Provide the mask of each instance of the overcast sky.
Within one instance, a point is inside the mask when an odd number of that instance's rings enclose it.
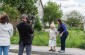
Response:
[[[85,0],[50,0],[51,1],[56,2],[58,4],[62,3],[61,4],[61,8],[65,14],[66,13],[69,11],[76,10],[78,11],[85,16]],[[49,0],[42,0],[43,4],[45,5]]]

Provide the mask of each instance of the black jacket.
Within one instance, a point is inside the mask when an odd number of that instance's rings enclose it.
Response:
[[[19,38],[20,36],[19,41],[19,43],[22,43],[26,45],[31,45],[32,43],[32,39],[31,34],[33,34],[33,31],[31,26],[24,22],[22,22],[18,24],[17,27],[17,28],[19,32]]]

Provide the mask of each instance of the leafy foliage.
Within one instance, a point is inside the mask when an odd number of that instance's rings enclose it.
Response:
[[[80,19],[72,18],[68,18],[66,22],[68,24],[70,25],[68,26],[72,26],[73,27],[74,26],[75,27],[79,26],[77,25],[80,24]]]
[[[69,30],[69,34],[66,41],[66,47],[73,47],[85,49],[85,32],[84,32],[80,30]],[[49,40],[49,33],[44,31],[36,31],[35,30],[34,35],[35,36],[33,40],[33,45],[40,46],[48,46]],[[17,44],[19,40],[19,38],[17,34],[16,36],[12,37],[11,40],[12,44]],[[60,41],[60,37],[57,37],[56,41],[57,45],[57,46],[61,46]]]
[[[35,0],[0,0],[2,1],[6,4],[8,4],[13,7],[16,7],[21,14],[25,13],[29,14],[33,14],[33,15],[37,14],[37,9],[35,5],[33,4],[37,1]]]
[[[66,23],[71,26],[75,26],[74,27],[79,25],[81,22],[83,16],[77,11],[74,10],[70,12],[66,15],[67,19]]]
[[[11,19],[12,20],[14,20],[12,22],[15,27],[14,28],[15,34],[16,32],[16,21],[18,17],[18,16],[24,13],[25,13],[32,16],[32,15],[35,16],[36,16],[38,12],[37,11],[37,7],[35,6],[35,2],[38,0],[0,0],[0,2],[1,2],[5,5],[1,6],[4,8],[0,9],[5,11],[3,12],[6,12],[9,16]],[[17,15],[15,14],[18,14],[19,12],[19,15]]]
[[[13,7],[8,4],[4,4],[0,7],[0,11],[7,13],[10,19],[10,21],[13,25],[14,29],[14,36],[16,34],[16,30],[17,20],[20,16],[20,14],[16,7]]]
[[[39,31],[42,30],[42,26],[39,20],[39,18],[36,18],[34,28]]]
[[[0,8],[0,11],[5,12],[8,14],[11,21],[14,20],[15,20],[19,17],[19,13],[17,9],[15,7],[11,7],[11,6],[7,4],[8,5],[3,4]]]
[[[61,18],[62,16],[62,11],[60,10],[60,6],[58,5],[54,2],[48,2],[47,5],[44,6],[44,16],[43,21],[46,22],[51,23],[51,22],[56,20],[57,18]]]

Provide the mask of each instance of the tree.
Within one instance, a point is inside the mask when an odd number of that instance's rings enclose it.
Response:
[[[0,0],[4,2],[2,3],[8,4],[13,7],[16,7],[20,13],[21,14],[25,13],[33,15],[35,15],[39,12],[37,12],[37,7],[34,5],[37,0]]]
[[[41,31],[42,30],[42,26],[40,22],[38,16],[35,20],[34,28],[38,31]]]
[[[73,27],[79,26],[79,25],[81,22],[83,16],[80,14],[80,12],[74,10],[70,12],[66,15],[67,20],[66,23],[71,26],[75,26]]]
[[[37,7],[35,6],[35,3],[37,0],[0,0],[0,2],[3,2],[3,4],[11,6],[12,8],[17,8],[13,10],[18,10],[19,12],[20,16],[21,14],[25,13],[32,16],[36,16],[38,12],[37,12]],[[12,17],[13,17],[17,19],[16,15],[13,15],[15,13],[12,11],[13,9],[11,10],[9,9],[9,11],[7,11],[9,14],[10,17],[12,15]],[[16,23],[14,21],[13,24],[14,24],[14,29],[16,29]],[[13,14],[10,13],[11,11]],[[9,11],[10,11],[10,12]],[[16,30],[15,30],[16,31]]]
[[[17,26],[16,22],[17,24],[17,19],[18,19],[20,15],[18,14],[20,14],[18,10],[17,11],[16,7],[11,7],[11,6],[7,4],[8,5],[3,4],[0,8],[0,11],[4,12],[8,14],[11,22],[13,24],[14,30],[14,34],[16,34],[16,24]]]
[[[17,20],[17,19],[19,16],[19,11],[15,8],[17,7],[11,7],[11,6],[7,4],[8,5],[3,4],[0,8],[0,11],[6,12],[8,14],[11,21]]]
[[[47,4],[47,5],[44,6],[44,16],[43,20],[46,24],[47,21],[50,25],[51,22],[56,20],[57,19],[62,17],[62,11],[60,10],[60,6],[55,3],[56,2],[50,2],[50,0]]]

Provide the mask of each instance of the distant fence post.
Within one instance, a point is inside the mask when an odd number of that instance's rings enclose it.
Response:
[[[85,18],[83,18],[83,22],[84,32],[85,30]]]
[[[84,32],[85,30],[85,21],[84,23]]]

